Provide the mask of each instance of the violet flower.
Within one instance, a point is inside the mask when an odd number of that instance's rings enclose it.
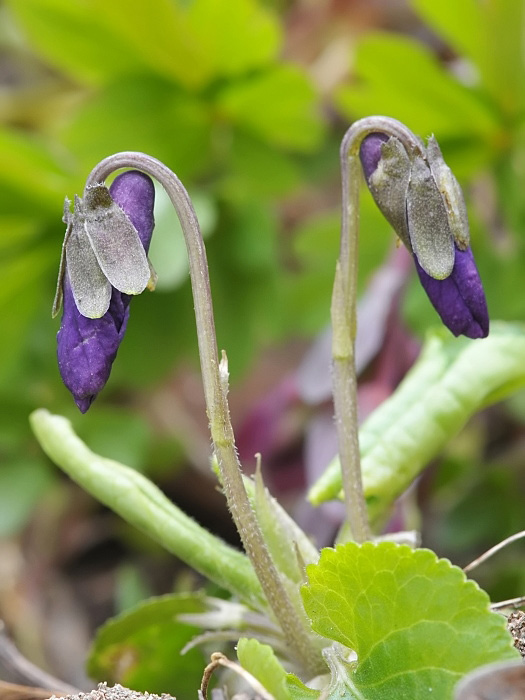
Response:
[[[489,330],[489,318],[484,291],[469,244],[469,231],[465,205],[459,184],[444,161],[436,141],[431,136],[426,149],[422,146],[420,154],[408,154],[398,139],[379,132],[365,136],[360,149],[360,157],[366,181],[376,203],[399,237],[413,255],[420,280],[431,302],[445,324],[455,336],[462,335],[472,338],[487,337]]]
[[[129,306],[132,296],[115,286],[115,280],[122,276],[119,265],[127,269],[124,284],[118,281],[120,287],[126,285],[128,291],[138,293],[147,286],[152,274],[150,267],[144,268],[154,226],[153,208],[154,202],[154,187],[151,178],[138,171],[128,171],[118,176],[109,189],[110,201],[105,187],[98,186],[97,198],[103,200],[102,207],[89,205],[89,190],[83,202],[77,198],[74,215],[66,211],[65,218],[68,225],[63,254],[68,263],[61,265],[55,312],[63,297],[63,315],[57,337],[57,350],[59,370],[64,383],[71,392],[80,411],[84,414],[110,377],[111,367],[125,332],[129,316]],[[93,314],[99,312],[99,317],[86,317],[86,309]],[[136,244],[143,250],[144,259],[137,252]],[[98,231],[93,235],[92,222]],[[69,247],[73,236],[78,239]],[[94,278],[97,282],[90,286]]]

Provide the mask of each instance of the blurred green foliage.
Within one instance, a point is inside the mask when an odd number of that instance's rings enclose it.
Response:
[[[0,527],[5,534],[19,527],[49,481],[42,456],[29,436],[26,415],[39,404],[73,418],[76,410],[60,381],[55,360],[54,336],[59,324],[49,319],[56,269],[64,228],[60,220],[64,196],[81,192],[86,175],[99,159],[119,150],[143,150],[164,161],[179,175],[195,198],[207,239],[219,345],[227,349],[234,380],[246,370],[258,349],[298,334],[313,335],[328,322],[332,279],[338,247],[338,143],[349,122],[372,113],[397,117],[422,136],[435,132],[447,160],[466,187],[475,251],[493,318],[525,319],[525,296],[519,293],[525,274],[525,160],[523,0],[410,0],[427,41],[394,32],[365,32],[356,43],[351,27],[347,32],[349,75],[328,94],[307,64],[296,59],[286,42],[289,18],[280,6],[298,4],[241,0],[216,0],[5,0],[0,6],[0,52],[8,74],[14,75],[0,90],[0,316],[3,322],[0,355],[0,510],[7,513]],[[197,360],[192,303],[181,240],[171,238],[178,223],[159,192],[157,238],[151,255],[161,274],[158,293],[134,299],[127,338],[119,354],[109,386],[79,429],[94,449],[143,469],[153,463],[157,439],[148,423],[125,406],[140,392],[153,392],[182,359]],[[386,224],[363,193],[360,285],[383,259],[391,243]],[[411,327],[421,334],[438,319],[415,282],[410,288],[404,311]],[[42,471],[30,490],[16,484],[31,481],[38,465]],[[12,517],[4,508],[9,499],[11,509],[20,508]],[[166,273],[166,257],[177,256]]]

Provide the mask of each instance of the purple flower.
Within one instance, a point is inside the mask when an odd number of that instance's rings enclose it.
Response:
[[[487,336],[489,331],[489,316],[484,292],[470,246],[464,252],[455,247],[455,262],[451,275],[443,280],[436,280],[426,273],[419,264],[415,256],[415,262],[420,281],[434,307],[440,316],[443,322],[455,336],[464,335],[470,338],[482,338]]]
[[[112,365],[125,332],[129,316],[129,306],[132,296],[119,290],[114,286],[110,286],[110,296],[106,311],[99,318],[89,318],[79,312],[76,297],[82,295],[82,301],[86,302],[81,270],[75,269],[80,281],[75,281],[80,287],[75,296],[67,265],[62,279],[63,313],[60,329],[57,335],[57,350],[59,370],[65,385],[71,392],[80,411],[84,414],[108,380]],[[154,226],[153,208],[154,202],[154,187],[150,177],[138,171],[128,171],[118,176],[109,189],[112,201],[117,203],[126,216],[123,225],[126,230],[126,237],[130,236],[129,221],[147,254]],[[107,236],[119,236],[119,228],[122,224],[120,209],[115,220],[107,220]],[[104,253],[99,250],[104,244],[103,231],[95,253],[98,262],[99,256],[104,262]],[[120,250],[120,255],[125,256],[127,238]],[[69,224],[73,222],[74,216],[66,216]],[[81,219],[81,235],[83,236],[84,219]],[[98,287],[95,296],[101,292]],[[110,261],[109,267],[115,264]],[[89,213],[86,218],[89,223]]]
[[[413,255],[420,280],[431,302],[446,326],[457,336],[462,334],[471,338],[487,337],[489,330],[489,318],[484,291],[469,244],[468,222],[463,197],[458,183],[443,159],[436,141],[431,136],[427,148],[421,147],[422,154],[408,155],[398,138],[381,133],[372,133],[363,140],[360,150],[360,157],[366,181],[377,205],[397,234]]]

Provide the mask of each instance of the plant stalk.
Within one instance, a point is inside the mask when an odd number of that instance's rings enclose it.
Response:
[[[371,534],[362,482],[358,430],[357,380],[355,365],[355,344],[357,328],[357,295],[360,173],[359,150],[362,140],[371,133],[381,132],[399,139],[409,154],[414,153],[422,154],[421,142],[399,121],[386,117],[368,117],[355,122],[346,132],[341,145],[342,212],[341,225],[340,255],[336,268],[331,308],[332,330],[332,377],[335,418],[338,436],[340,461],[347,518],[354,539],[358,544],[370,539]]]
[[[208,268],[205,248],[197,218],[188,193],[177,176],[164,164],[151,156],[138,152],[122,152],[104,159],[91,172],[86,182],[86,187],[102,182],[114,171],[123,168],[134,168],[142,171],[153,177],[163,185],[179,217],[188,253],[190,274],[195,310],[199,352],[207,412],[214,449],[221,472],[223,488],[229,508],[245,549],[251,561],[269,604],[282,629],[287,642],[298,661],[314,675],[326,667],[307,627],[307,621],[293,605],[266,546],[243,483],[241,468],[237,455],[227,399],[227,388],[221,380]]]

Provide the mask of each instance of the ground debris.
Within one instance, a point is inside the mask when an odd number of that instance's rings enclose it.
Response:
[[[525,658],[525,612],[521,611],[515,611],[509,615],[507,623],[508,628],[513,638],[515,646],[523,657]]]
[[[97,688],[89,692],[81,692],[75,695],[53,696],[49,700],[177,700],[168,694],[157,695],[144,692],[144,693],[126,688],[119,684],[113,686],[109,686],[104,682],[99,684]]]

